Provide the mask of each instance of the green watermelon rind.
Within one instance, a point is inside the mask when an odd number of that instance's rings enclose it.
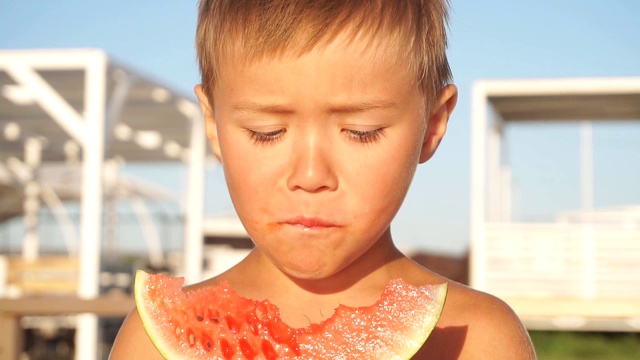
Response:
[[[359,337],[358,331],[342,331],[337,327],[332,329],[331,324],[336,314],[340,313],[340,318],[346,318],[346,322],[350,322],[349,316],[360,311],[369,312],[387,312],[386,316],[391,317],[397,315],[405,319],[401,324],[401,329],[392,324],[395,320],[384,323],[384,328],[379,331],[386,331],[389,336],[380,336],[376,334],[369,340],[365,334],[361,335],[360,341],[367,343],[366,347],[368,352],[366,359],[385,359],[410,359],[421,349],[436,326],[441,316],[448,293],[448,284],[414,286],[398,279],[389,282],[385,288],[395,287],[395,289],[385,296],[386,288],[378,302],[373,305],[356,308],[345,306],[338,307],[332,317],[319,324],[320,327],[328,327],[327,332],[341,335],[338,342],[344,337],[351,337],[353,344],[357,342],[353,337]],[[322,347],[326,344],[321,344],[316,347],[314,354],[320,358],[342,360],[362,358],[362,354],[349,355],[349,350],[342,347],[331,346],[330,340],[326,350]],[[415,308],[411,308],[415,303],[425,305]],[[388,307],[391,309],[380,309],[380,307]],[[383,344],[375,343],[383,340]],[[383,321],[386,319],[377,319]]]
[[[415,324],[410,331],[405,330],[388,339],[393,345],[380,346],[377,352],[371,354],[371,359],[409,359],[420,350],[436,326],[443,310],[448,291],[447,283],[437,285],[417,286],[412,287],[413,295],[402,294],[397,297],[406,297],[410,300],[425,295],[430,298],[429,303],[431,307],[427,309],[416,309],[417,314],[405,314],[409,319],[407,323]],[[162,321],[158,322],[160,312],[154,311],[156,304],[152,301],[146,301],[150,286],[162,286],[174,293],[175,298],[186,298],[186,294],[182,289],[184,278],[168,277],[163,277],[163,284],[151,284],[152,275],[138,269],[136,274],[134,289],[137,308],[145,330],[156,348],[165,359],[189,359],[188,355],[183,352],[179,346],[175,346],[175,339],[170,328],[164,328]],[[348,359],[342,351],[333,349],[324,353],[323,358]],[[341,308],[348,312],[359,309],[342,306],[336,309],[336,314],[324,322],[320,323],[319,326],[326,326],[325,323],[336,317]],[[365,306],[361,309],[371,308],[371,306]],[[307,359],[303,355],[300,359]],[[391,328],[389,332],[395,332]],[[397,305],[392,303],[392,307]]]
[[[439,285],[435,285],[435,289],[433,292],[435,304],[438,304],[436,311],[425,313],[423,327],[416,330],[414,336],[406,334],[407,347],[399,351],[396,357],[392,357],[391,359],[411,359],[423,346],[435,328],[441,316],[448,293],[448,283],[444,283]]]
[[[137,270],[134,283],[134,296],[138,312],[146,332],[148,336],[160,354],[166,359],[179,360],[183,359],[187,360],[189,358],[183,356],[181,352],[174,351],[172,343],[175,340],[166,335],[161,327],[157,326],[153,320],[156,315],[153,310],[153,303],[142,301],[145,297],[148,291],[146,286],[149,286],[149,280],[153,275],[141,270]],[[184,283],[184,278],[174,278],[177,286],[176,296],[180,296],[181,289]],[[166,337],[168,341],[162,341]]]

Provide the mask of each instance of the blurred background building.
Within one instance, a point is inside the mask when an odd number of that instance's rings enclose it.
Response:
[[[471,261],[471,286],[499,296],[511,305],[530,329],[586,330],[597,331],[639,331],[640,325],[640,204],[599,208],[594,207],[594,196],[598,190],[594,181],[597,175],[594,159],[599,158],[593,153],[601,149],[594,145],[594,123],[640,121],[640,77],[622,78],[579,78],[483,80],[474,83],[472,123],[471,236],[470,241]],[[580,176],[573,182],[575,191],[579,194],[581,206],[575,210],[556,213],[555,218],[545,221],[519,218],[514,208],[521,205],[514,201],[514,180],[522,175],[512,173],[518,161],[527,161],[511,155],[510,126],[540,123],[551,130],[562,123],[575,127],[580,138],[576,164],[565,164],[578,167]],[[549,144],[542,140],[535,147],[544,147]],[[520,198],[526,189],[518,189]],[[627,166],[639,166],[631,162]],[[624,177],[626,172],[616,175]]]
[[[131,308],[130,294],[133,269],[142,267],[184,275],[191,282],[200,279],[203,270],[201,260],[203,248],[202,234],[204,175],[207,148],[204,138],[204,124],[197,104],[174,91],[128,69],[109,58],[102,50],[0,50],[0,127],[3,139],[0,143],[0,158],[2,221],[7,222],[19,217],[22,225],[18,233],[7,235],[0,258],[0,296],[6,297],[0,310],[14,315],[2,317],[8,334],[3,339],[2,349],[9,352],[8,358],[15,358],[22,349],[15,349],[23,334],[20,328],[33,327],[39,329],[51,320],[34,319],[32,315],[47,315],[46,311],[75,315],[64,319],[75,330],[76,358],[83,359],[93,358],[98,353],[99,315],[125,315]],[[188,191],[184,199],[177,199],[170,192],[153,183],[121,175],[119,168],[127,163],[174,162],[184,165]],[[129,254],[117,245],[119,225],[125,210],[137,222],[145,256]],[[171,225],[183,230],[176,248],[188,261],[174,256],[171,264],[171,251],[163,247],[161,236]],[[119,289],[123,296],[104,300],[115,304],[121,303],[120,312],[90,302]],[[24,301],[25,297],[37,300],[39,305],[33,306]],[[49,304],[58,301],[60,310],[48,309]],[[158,216],[173,214],[168,222]],[[41,224],[47,217],[52,220],[49,224]],[[63,241],[55,247],[55,237]]]

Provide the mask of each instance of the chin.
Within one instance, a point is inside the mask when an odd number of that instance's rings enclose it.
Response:
[[[326,264],[311,264],[307,263],[299,264],[290,264],[285,264],[277,265],[281,271],[291,278],[303,281],[311,281],[327,279],[331,277],[341,270]]]
[[[281,267],[281,270],[290,277],[300,280],[320,280],[331,276],[333,273],[314,268],[292,267]]]

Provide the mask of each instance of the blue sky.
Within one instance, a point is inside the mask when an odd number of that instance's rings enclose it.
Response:
[[[449,58],[460,93],[458,106],[451,120],[447,135],[434,159],[420,167],[409,195],[394,224],[396,238],[401,247],[418,247],[436,251],[461,252],[467,248],[469,211],[470,91],[473,80],[488,78],[576,77],[585,76],[640,76],[640,0],[550,0],[528,1],[498,0],[452,0]],[[196,15],[196,1],[140,0],[135,1],[119,0],[98,3],[79,0],[28,0],[18,1],[0,0],[0,48],[74,48],[91,47],[105,49],[113,58],[158,80],[185,94],[190,94],[198,79],[193,43]],[[509,150],[518,189],[518,215],[525,220],[550,220],[554,212],[579,208],[578,167],[578,128],[567,124],[550,127],[531,125],[515,127],[510,130]],[[621,124],[595,126],[596,206],[640,204],[640,122]],[[210,169],[207,182],[207,213],[214,213],[231,207],[219,169]],[[143,175],[163,178],[167,185],[179,188],[185,183],[173,172],[155,168],[131,170]]]

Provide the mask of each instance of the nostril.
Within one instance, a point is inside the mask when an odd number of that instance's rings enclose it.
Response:
[[[329,191],[337,187],[337,178],[330,166],[326,166],[320,167],[316,166],[312,168],[300,169],[295,169],[290,175],[287,181],[287,184],[290,190],[300,190],[313,193],[325,191]]]
[[[337,187],[337,176],[335,170],[338,164],[330,145],[331,141],[324,137],[320,138],[320,135],[314,134],[299,140],[291,153],[289,160],[288,168],[290,172],[287,180],[287,184],[290,190],[301,190],[312,193],[332,190]]]

